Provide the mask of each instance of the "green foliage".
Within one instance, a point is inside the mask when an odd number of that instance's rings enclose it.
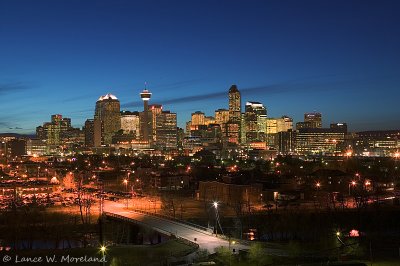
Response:
[[[299,242],[291,241],[290,241],[288,245],[288,252],[291,257],[297,257],[301,256],[301,250],[302,250],[300,245]]]
[[[216,253],[216,259],[220,266],[221,265],[229,265],[231,253],[227,247],[219,247],[215,249]]]
[[[117,258],[113,257],[115,258],[112,258],[110,265],[111,266],[118,266],[122,265],[121,260]]]
[[[206,249],[199,249],[196,253],[195,261],[198,262],[203,262],[208,260],[209,254],[208,250]]]
[[[260,266],[267,265],[272,263],[272,259],[266,252],[266,251],[260,243],[255,243],[250,247],[248,255],[248,260],[250,264],[251,265]]]

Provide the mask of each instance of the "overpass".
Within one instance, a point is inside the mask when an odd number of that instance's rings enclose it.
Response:
[[[209,229],[197,225],[175,220],[169,219],[163,216],[150,214],[144,212],[134,211],[126,209],[125,205],[120,203],[107,201],[104,205],[104,215],[131,222],[140,225],[149,227],[159,232],[167,235],[179,237],[194,243],[198,244],[200,249],[206,249],[211,253],[215,253],[215,248],[223,246],[243,250],[248,249],[249,246],[237,243],[233,245],[229,245],[229,240],[225,239],[222,237],[216,237]]]

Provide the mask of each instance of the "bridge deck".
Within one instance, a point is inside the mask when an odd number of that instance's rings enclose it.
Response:
[[[158,216],[151,215],[144,213],[127,210],[123,204],[107,202],[104,207],[104,211],[111,216],[116,215],[120,217],[123,217],[137,221],[137,223],[150,227],[160,232],[176,236],[198,244],[200,249],[207,249],[210,253],[214,253],[215,248],[222,246],[229,247],[229,241],[218,237],[198,226],[194,226]],[[236,244],[235,249],[248,249],[247,246]]]

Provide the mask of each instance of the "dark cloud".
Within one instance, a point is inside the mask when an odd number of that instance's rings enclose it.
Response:
[[[174,90],[172,89],[186,88],[186,87],[198,84],[206,80],[204,79],[202,79],[198,78],[200,79],[195,79],[180,81],[172,83],[164,84],[160,84],[152,86],[149,86],[153,89]]]
[[[15,82],[13,83],[0,83],[0,94],[4,94],[12,92],[21,91],[27,90],[32,88],[32,85],[28,85],[21,82]]]
[[[192,79],[190,80],[178,81],[178,82],[162,84],[156,84],[149,86],[151,90],[156,89],[158,90],[169,91],[181,88],[186,88],[193,85],[197,84],[205,80],[203,79]],[[69,98],[63,99],[62,102],[74,102],[80,100],[93,99],[94,101],[98,99],[100,95],[104,95],[105,93],[101,94],[97,94],[91,93],[89,94],[82,94],[78,96],[74,96]],[[125,86],[120,86],[123,87],[129,87],[129,85],[123,85]],[[139,92],[142,88],[140,88],[136,90]],[[143,83],[143,87],[143,89],[145,85]],[[142,101],[138,101],[139,104]]]
[[[310,90],[316,87],[304,84],[276,84],[274,85],[266,85],[253,87],[243,88],[239,88],[240,92],[247,95],[258,95],[261,93],[275,94],[288,92]],[[227,90],[214,92],[212,93],[202,94],[166,99],[159,100],[160,103],[165,104],[174,104],[195,102],[200,101],[214,99],[220,99],[227,98],[228,94],[228,88]],[[142,101],[135,101],[121,105],[122,108],[136,107],[140,107],[143,105]]]
[[[62,102],[66,102],[64,103],[70,102],[74,102],[79,100],[83,100],[91,98],[92,99],[96,99],[100,96],[98,94],[97,96],[92,93],[93,94],[85,94],[81,95],[68,98],[62,100]]]
[[[259,96],[262,94],[272,95],[296,92],[301,92],[307,93],[346,90],[349,86],[366,84],[372,80],[363,80],[349,79],[330,81],[324,80],[320,80],[321,78],[325,78],[335,77],[335,75],[328,75],[324,76],[317,76],[294,80],[288,82],[277,84],[262,85],[253,87],[239,87],[242,97],[255,96]],[[216,99],[226,99],[228,95],[228,86],[226,89],[210,93],[163,99],[155,99],[154,102],[158,102],[164,104],[175,104],[196,102],[205,100]],[[123,108],[135,108],[140,107],[143,105],[142,101],[135,101],[120,105]]]
[[[11,124],[8,122],[0,122],[0,127],[7,127],[7,128],[11,127]]]

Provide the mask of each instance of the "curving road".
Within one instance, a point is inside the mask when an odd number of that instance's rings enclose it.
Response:
[[[229,241],[215,236],[211,233],[186,224],[181,223],[161,217],[151,215],[133,211],[126,209],[124,204],[122,204],[115,202],[110,202],[106,201],[104,207],[104,211],[110,213],[132,219],[143,225],[150,227],[163,233],[174,235],[198,244],[200,249],[207,249],[211,253],[215,253],[215,248],[223,246],[225,247],[229,247]],[[230,248],[240,249],[240,250],[249,249],[248,245],[236,244],[231,244]]]

